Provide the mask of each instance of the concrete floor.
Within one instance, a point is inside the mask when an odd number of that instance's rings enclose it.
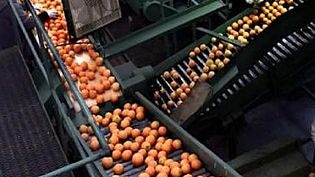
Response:
[[[238,135],[238,152],[243,153],[256,148],[273,140],[280,138],[290,137],[298,139],[304,139],[311,138],[311,129],[312,123],[315,119],[315,102],[307,97],[302,97],[296,100],[289,100],[285,98],[280,98],[266,103],[261,105],[250,111],[245,115],[245,120],[247,124],[243,129]],[[314,145],[310,143],[303,147],[302,147],[306,156],[310,161],[313,157]]]
[[[237,143],[236,147],[238,155],[242,154],[260,147],[271,142],[272,141],[283,138],[293,138],[302,140],[304,139],[311,138],[311,127],[312,123],[315,119],[315,102],[306,96],[304,96],[294,100],[290,100],[284,97],[271,100],[252,109],[244,115],[245,119],[244,124],[238,131],[237,136]],[[211,135],[204,143],[213,151],[226,161],[228,161],[232,159],[229,154],[229,145],[227,137],[220,135]],[[312,161],[314,150],[314,144],[311,142],[300,148],[309,162]]]

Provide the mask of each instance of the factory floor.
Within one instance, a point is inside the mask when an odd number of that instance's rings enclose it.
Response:
[[[294,100],[289,99],[286,97],[280,97],[262,104],[247,112],[244,116],[245,122],[237,132],[237,144],[236,146],[237,156],[258,148],[275,140],[283,138],[290,138],[300,140],[311,139],[312,123],[314,132],[315,112],[315,101],[306,96],[302,96]],[[227,139],[222,136],[218,135],[210,137],[206,142],[206,145],[226,161],[232,160],[229,155]],[[314,156],[314,145],[311,140],[309,143],[302,145],[300,150],[308,161],[311,162]]]
[[[239,144],[238,149],[240,153],[245,152],[258,147],[272,140],[279,138],[285,137],[289,137],[297,139],[306,139],[311,138],[311,130],[314,134],[315,118],[315,101],[307,97],[302,97],[295,100],[290,100],[286,98],[279,98],[266,103],[261,105],[254,109],[250,111],[245,115],[245,119],[247,126],[238,134]],[[308,150],[306,154],[309,160],[313,157],[313,152],[314,147],[307,146],[304,150]],[[312,123],[313,125],[313,131],[312,128]]]

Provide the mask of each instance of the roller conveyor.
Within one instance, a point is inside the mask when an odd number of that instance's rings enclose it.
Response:
[[[233,89],[233,85],[237,85],[239,83],[244,83],[246,80],[246,84],[241,85],[244,87],[251,83],[252,80],[256,79],[258,74],[263,74],[274,66],[275,61],[277,63],[281,62],[289,57],[289,56],[293,54],[285,47],[285,45],[290,46],[295,45],[297,41],[293,39],[293,36],[298,37],[296,36],[300,36],[304,34],[303,29],[311,28],[310,27],[311,22],[310,24],[301,29],[297,32],[295,32],[283,39],[282,41],[286,41],[286,43],[282,42],[277,43],[276,45],[281,47],[284,51],[280,53],[280,48],[274,47],[260,60],[256,61],[258,62],[251,67],[247,72],[242,74],[238,80],[234,83],[231,83],[232,87],[227,89],[226,91],[221,94],[218,98],[214,98],[215,101],[213,102],[217,107],[219,104],[219,100],[227,99],[228,97],[226,95],[232,96],[228,90],[229,90]],[[309,40],[304,40],[299,46],[299,48],[295,48],[298,50],[303,47],[304,47],[309,44],[310,40],[313,40],[315,37],[315,33],[311,34],[309,34]],[[234,89],[233,93],[237,93],[238,90]],[[266,67],[269,65],[271,67]]]
[[[284,59],[291,55],[293,51],[297,51],[304,46],[304,44],[312,38],[312,23],[304,29],[301,29],[304,34],[297,32],[293,33],[287,37],[282,39],[284,41],[278,43],[267,53],[259,59],[252,57],[249,61],[239,60],[238,52],[246,53],[247,47],[248,46],[239,48],[236,46],[230,45],[230,50],[232,50],[231,63],[228,62],[224,63],[225,68],[219,69],[209,69],[215,72],[215,76],[210,74],[206,80],[213,86],[214,93],[220,93],[210,100],[213,100],[209,105],[214,108],[228,100],[239,91],[241,91],[250,84],[258,79],[267,72],[272,72],[273,68],[282,63]],[[213,47],[223,44],[225,49],[229,43],[219,38],[207,44],[207,35],[193,44],[174,55],[158,66],[154,68],[156,73],[156,78],[152,79],[149,83],[152,90],[152,98],[155,104],[167,113],[171,114],[176,108],[177,110],[187,97],[184,95],[182,98],[180,93],[184,91],[183,85],[188,85],[188,89],[192,89],[197,81],[201,79],[202,70],[207,70],[206,63],[210,56]],[[299,11],[306,6],[302,4],[308,1],[296,1],[289,6],[285,6],[290,11]],[[242,16],[237,16],[216,29],[213,31],[224,33],[226,26],[231,24],[238,19],[242,19]],[[232,85],[223,92],[221,89],[236,75],[240,76]],[[267,39],[265,36],[265,40],[261,40],[264,35],[256,35],[249,38],[250,41],[254,40],[258,37],[261,42],[258,44],[266,44]],[[193,119],[184,123],[182,120],[175,120],[184,126],[190,124]],[[194,60],[193,69],[190,65],[191,60]],[[206,112],[213,112],[209,106]],[[288,17],[280,17],[280,22]],[[191,55],[188,50],[193,51],[195,55]],[[289,25],[288,28],[294,28],[293,25]],[[267,33],[274,33],[269,29]],[[189,56],[185,58],[185,54],[189,53]],[[190,91],[185,94],[189,97]],[[202,48],[200,44],[205,45],[202,50]],[[217,68],[219,63],[215,63]],[[216,58],[212,59],[214,63]],[[244,13],[249,14],[246,10]],[[308,18],[307,14],[304,18]],[[191,76],[192,72],[195,76]],[[204,115],[203,111],[200,115]],[[222,63],[223,58],[220,58]],[[249,28],[252,29],[254,25]],[[173,83],[175,80],[177,84]],[[197,115],[192,117],[198,117]]]
[[[32,80],[21,55],[18,49],[14,47],[0,52],[1,66],[0,72],[2,77],[0,80],[1,89],[0,96],[0,121],[1,141],[0,145],[1,149],[0,154],[1,158],[0,169],[2,176],[7,177],[30,177],[42,175],[68,164],[67,160],[58,140],[43,106],[40,101]],[[72,176],[70,172],[61,176]]]
[[[239,73],[228,83],[216,91],[216,92],[209,102],[207,109],[211,111],[202,110],[205,112],[209,112],[208,115],[214,115],[221,117],[225,123],[232,121],[226,116],[234,111],[231,108],[235,105],[244,105],[248,106],[254,103],[256,99],[261,97],[271,91],[270,87],[273,87],[272,82],[280,82],[279,85],[281,85],[281,79],[287,79],[280,76],[279,81],[271,81],[270,74],[279,71],[279,67],[286,67],[285,65],[292,63],[299,65],[297,62],[301,63],[310,53],[312,56],[312,47],[314,47],[314,42],[315,36],[314,29],[314,21],[309,21],[306,25],[294,31],[281,39],[272,47],[259,59],[244,71]],[[210,116],[208,118],[204,117],[197,120],[196,121],[198,125],[206,125],[205,121],[212,117]],[[297,71],[286,71],[289,72],[282,75],[289,77],[293,76],[298,72],[298,68]],[[303,65],[307,65],[312,63],[312,60],[304,61]],[[300,54],[305,52],[306,56]],[[241,100],[237,98],[243,98]],[[199,127],[197,128],[201,129],[203,128]]]

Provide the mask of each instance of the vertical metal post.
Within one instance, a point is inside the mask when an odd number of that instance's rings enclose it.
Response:
[[[170,54],[170,48],[168,42],[168,35],[166,35],[165,37],[164,35],[163,41],[164,39],[164,44],[166,47],[165,46],[166,50],[166,56],[169,56]],[[159,20],[164,20],[165,18],[164,4],[164,0],[160,0],[160,9],[161,19]]]
[[[26,3],[28,3],[30,11],[32,14],[35,22],[39,29],[38,33],[41,33],[54,57],[60,68],[66,80],[70,87],[72,92],[75,96],[80,106],[83,113],[86,117],[88,122],[91,126],[95,134],[99,141],[101,148],[105,150],[106,154],[107,153],[109,152],[109,148],[103,136],[98,127],[95,123],[93,119],[93,117],[82,96],[74,82],[71,77],[69,72],[66,67],[58,52],[45,30],[41,22],[37,16],[36,13],[29,0],[26,0]]]

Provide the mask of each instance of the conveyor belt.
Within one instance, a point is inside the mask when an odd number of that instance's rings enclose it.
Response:
[[[50,123],[49,117],[45,111],[43,106],[40,102],[32,80],[21,55],[19,51],[16,47],[13,47],[0,52],[0,73],[1,77],[0,82],[0,140],[1,138],[0,145],[0,164],[1,176],[8,177],[32,177],[41,175],[61,167],[67,164],[67,161],[54,131]],[[62,176],[71,176],[69,173]]]
[[[315,24],[312,20],[310,23],[296,31],[284,38],[279,42],[268,52],[260,59],[254,64],[233,83],[229,84],[232,85],[220,94],[214,97],[211,106],[215,107],[221,104],[225,100],[226,100],[231,96],[235,94],[242,88],[248,85],[260,75],[262,75],[277,64],[288,58],[293,53],[306,46],[315,38]]]
[[[223,75],[226,71],[231,70],[227,68],[236,64],[235,55],[241,50],[237,46],[220,39],[212,38],[210,42],[202,42],[200,46],[196,45],[196,47],[189,52],[189,56],[184,58],[171,67],[166,65],[163,66],[167,69],[154,79],[150,85],[152,92],[152,97],[156,105],[160,107],[164,111],[169,114],[171,113],[189,97],[190,91],[198,80],[204,80],[210,82],[211,86],[219,76],[213,77],[218,74]],[[243,87],[245,87],[246,83],[249,83],[259,75],[265,73],[257,65],[252,68],[233,88],[237,90]],[[257,31],[252,35],[246,38],[246,42],[242,42],[238,39],[241,43],[245,44],[256,39],[265,28],[269,28],[270,25],[261,20],[259,20],[253,24],[246,24],[250,28],[246,30]],[[283,4],[283,7],[289,10],[297,8],[305,2],[301,0],[302,1],[294,1],[293,5],[292,3]],[[233,95],[233,90],[229,88],[228,93],[223,93],[220,98],[215,101],[220,103],[227,99],[229,95]],[[233,24],[240,21],[243,25],[244,21],[243,18],[250,16],[256,16],[252,13],[242,18],[236,19],[235,22],[231,23],[229,27],[232,28]],[[233,36],[234,37],[230,31],[223,29],[221,32],[229,36]],[[272,64],[274,65],[281,60],[276,59]],[[236,31],[240,31],[238,27],[234,27]],[[261,9],[266,7],[266,5],[261,5]],[[280,13],[281,17],[284,13]],[[230,63],[231,60],[235,63]],[[189,87],[186,91],[187,85]],[[216,103],[213,104],[215,107]],[[256,28],[261,30],[254,29]],[[267,25],[267,27],[263,26]],[[212,33],[216,33],[209,31]]]

